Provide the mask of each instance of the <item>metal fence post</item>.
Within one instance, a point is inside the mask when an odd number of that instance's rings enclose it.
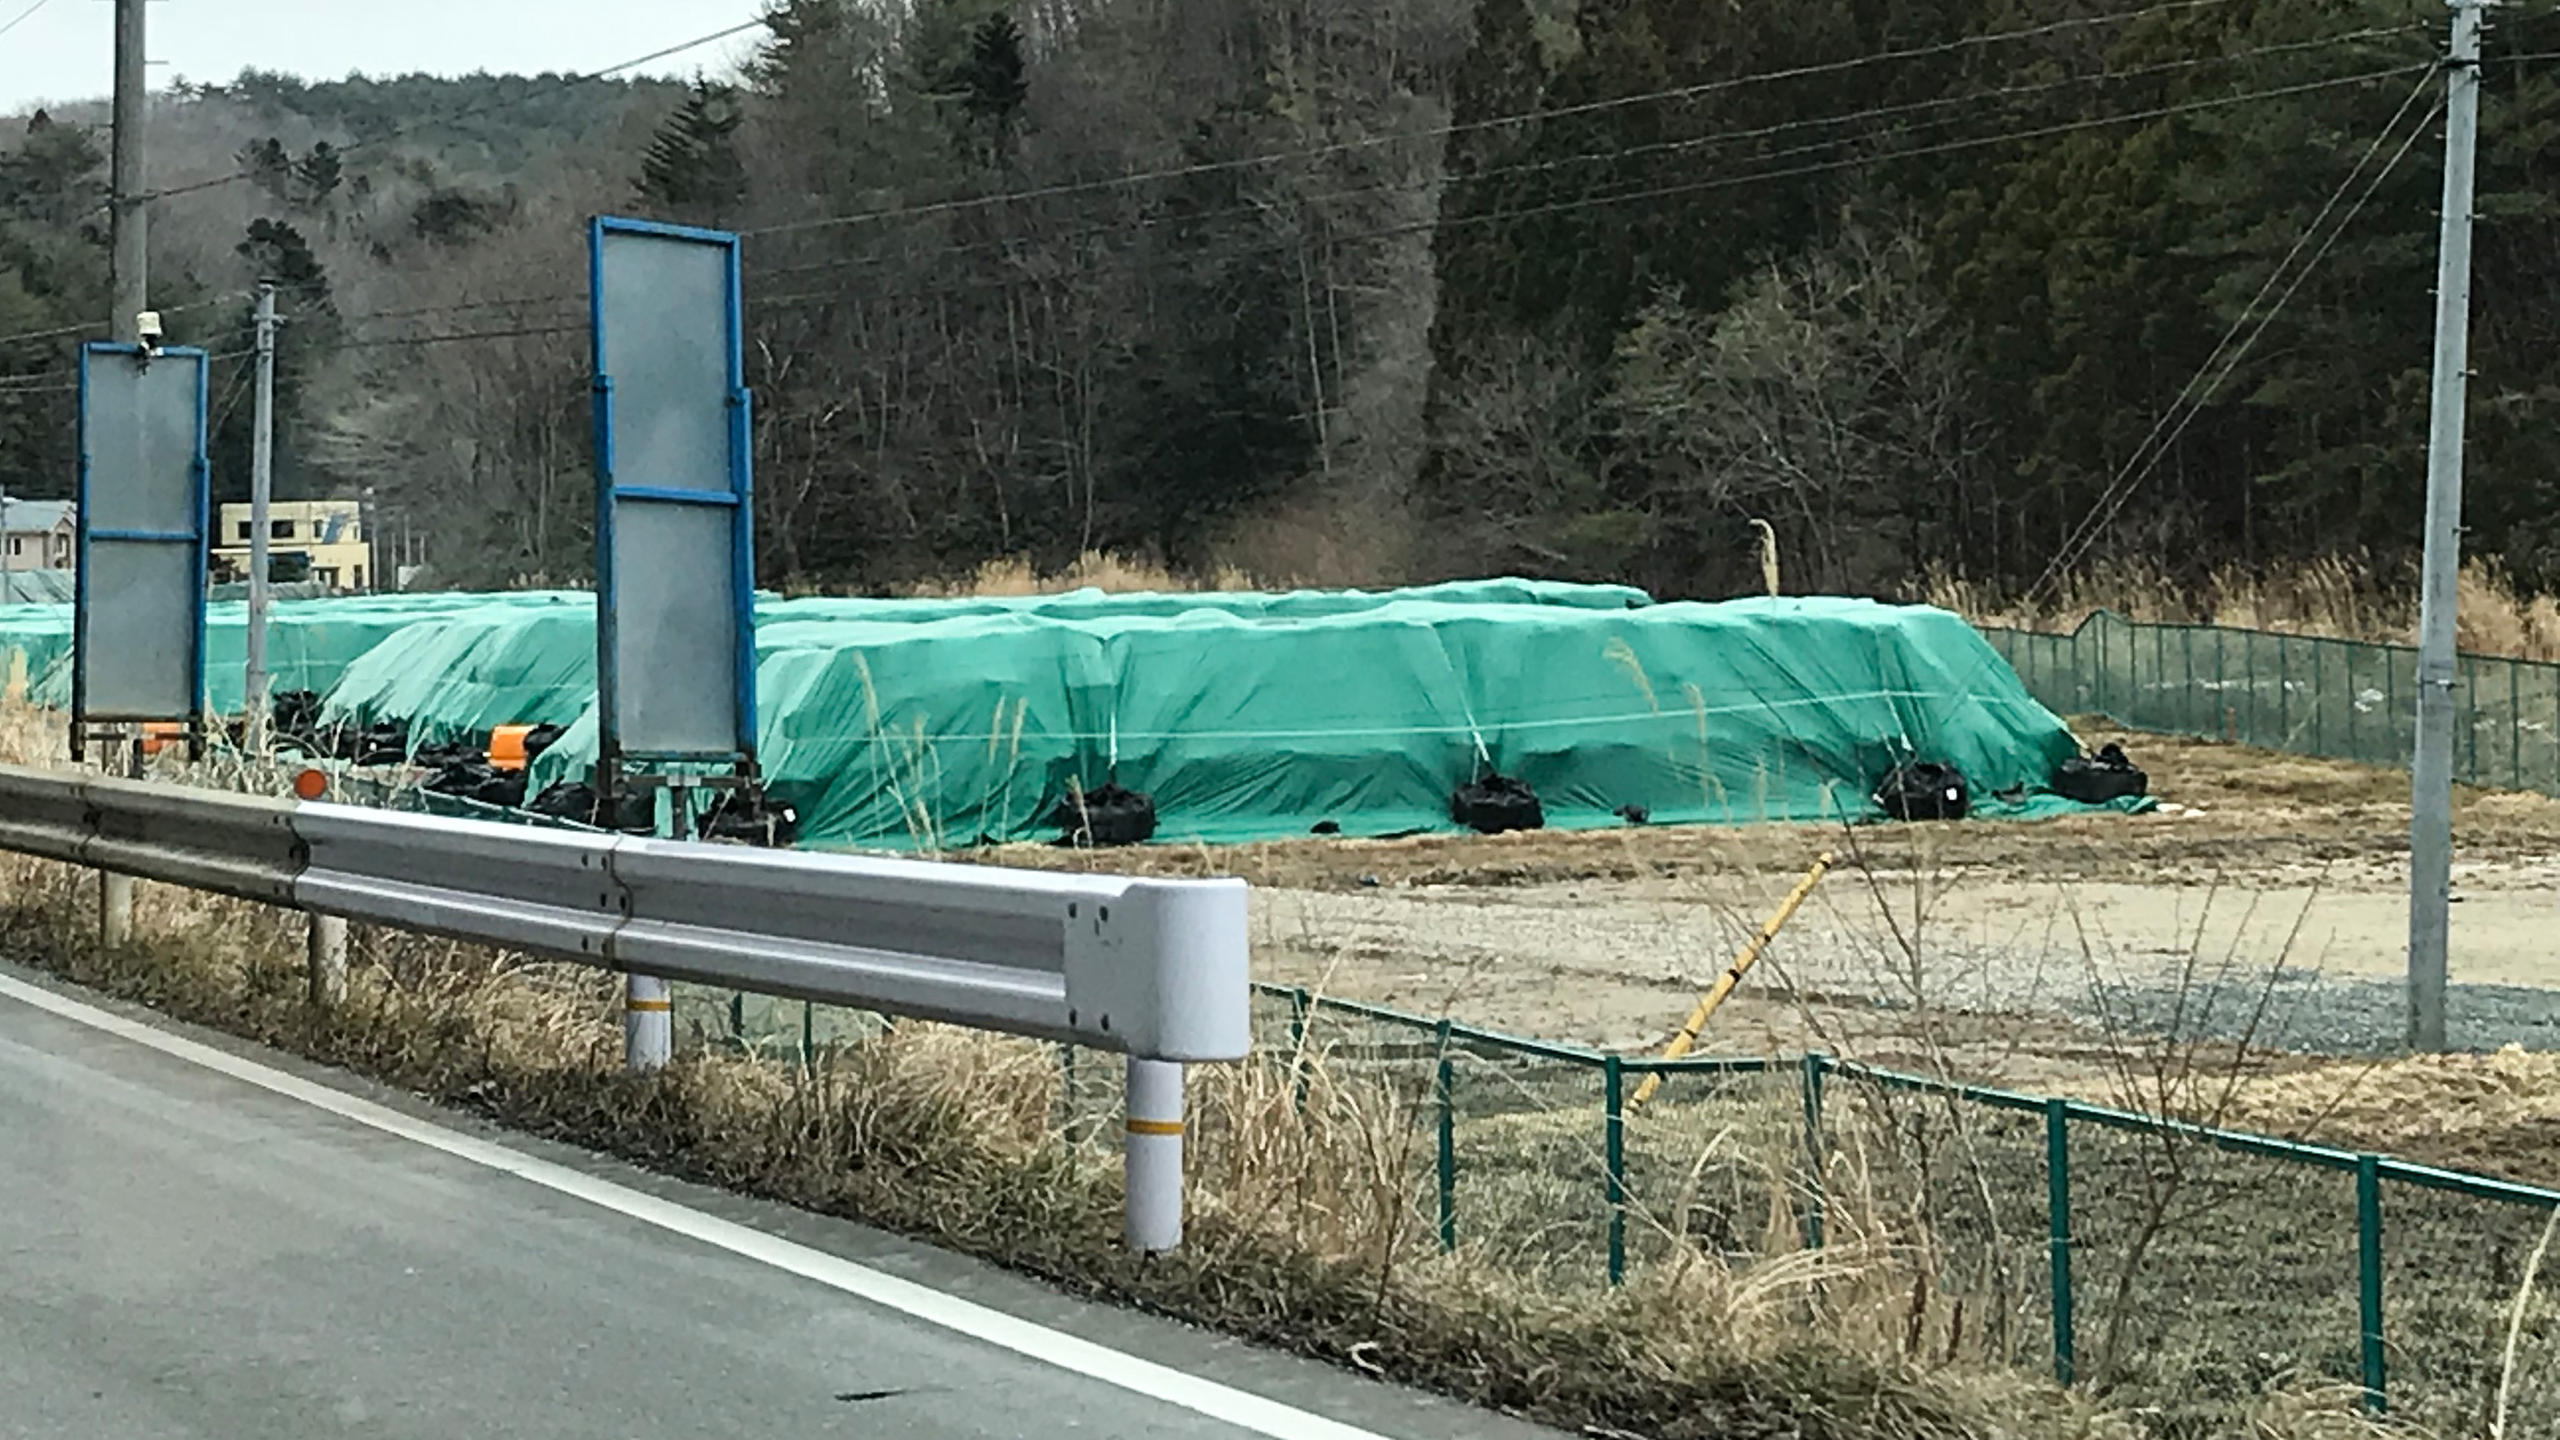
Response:
[[[2290,639],[2280,634],[2277,638],[2279,681],[2279,748],[2289,751],[2294,749],[2290,717]]]
[[[2378,1157],[2366,1153],[2358,1157],[2356,1179],[2358,1221],[2361,1348],[2364,1406],[2369,1413],[2380,1414],[2386,1411],[2386,1358],[2384,1344],[2382,1219]]]
[[[2063,1386],[2074,1384],[2076,1364],[2071,1241],[2071,1184],[2068,1133],[2068,1102],[2058,1097],[2046,1101],[2046,1143],[2048,1178],[2049,1254],[2055,1379]]]
[[[2184,673],[2184,700],[2183,713],[2188,733],[2198,733],[2194,718],[2195,714],[2196,687],[2192,639],[2195,630],[2190,626],[2181,626]]]
[[[1808,1195],[1804,1226],[1805,1244],[1812,1249],[1822,1248],[1825,1242],[1826,1166],[1822,1126],[1825,1058],[1817,1052],[1803,1056],[1800,1072],[1808,1172]]]
[[[1624,1096],[1622,1060],[1613,1054],[1604,1059],[1605,1149],[1609,1211],[1608,1246],[1608,1281],[1613,1286],[1623,1283],[1625,1272],[1625,1235],[1626,1203],[1624,1136]]]
[[[1291,1010],[1290,1023],[1291,1048],[1290,1063],[1293,1076],[1294,1104],[1301,1117],[1305,1113],[1308,1096],[1308,1077],[1305,1051],[1311,998],[1305,987],[1294,987],[1290,993]]]
[[[1125,1136],[1124,1141],[1125,1237],[1131,1250],[1160,1253],[1179,1248],[1183,1229],[1184,1068],[1180,1063],[1132,1058],[1127,1063]]]
[[[2522,737],[2520,663],[2511,659],[2505,662],[2509,675],[2509,692],[2510,706],[2508,719],[2511,743],[2511,789],[2520,791],[2524,789],[2522,781]]]
[[[2457,779],[2477,785],[2480,779],[2478,752],[2477,691],[2477,663],[2468,657],[2461,657],[2457,670],[2460,701],[2458,714],[2463,733],[2462,738],[2465,763]]]
[[[2312,676],[2310,687],[2312,742],[2312,753],[2326,756],[2324,716],[2325,704],[2325,668],[2321,660],[2326,644],[2315,638],[2308,642],[2311,650]]]
[[[2364,759],[2359,730],[2359,718],[2362,708],[2361,691],[2357,682],[2356,660],[2360,647],[2349,641],[2346,651],[2347,689],[2348,708],[2346,713],[2347,729],[2347,757],[2360,762]]]
[[[1437,1190],[1439,1239],[1444,1252],[1454,1251],[1457,1245],[1456,1204],[1455,1200],[1456,1166],[1454,1123],[1454,1067],[1450,1052],[1451,1022],[1444,1018],[1438,1025],[1438,1057],[1436,1079],[1437,1139]]]
[[[313,913],[308,918],[307,945],[307,967],[310,1004],[327,1009],[342,1003],[346,997],[348,978],[348,923],[344,918]]]
[[[2236,739],[2236,723],[2228,700],[2227,633],[2222,627],[2216,627],[2213,632],[2215,637],[2215,668],[2214,707],[2220,738],[2227,741]]]

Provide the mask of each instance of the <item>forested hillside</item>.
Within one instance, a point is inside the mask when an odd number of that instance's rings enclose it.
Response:
[[[1676,595],[1754,586],[1750,521],[1777,528],[1793,588],[1905,594],[1934,568],[2015,590],[2108,556],[2185,572],[2349,553],[2386,578],[2409,559],[2420,511],[2441,131],[2441,5],[2407,0],[1825,0],[1778,6],[1611,0],[781,0],[753,65],[691,86],[487,78],[313,85],[259,73],[162,100],[157,295],[184,336],[243,350],[244,287],[262,271],[288,286],[286,487],[363,490],[429,536],[438,574],[457,583],[579,575],[589,545],[582,218],[613,209],[745,230],[765,578],[772,583],[893,584],[1011,554],[1049,563],[1093,547],[1331,582],[1497,571],[1630,580]],[[2482,170],[2469,543],[2538,585],[2560,584],[2560,232],[2553,194],[2560,19],[2507,10],[2491,34]],[[0,336],[89,322],[104,313],[102,137],[79,115],[0,125]],[[64,338],[0,343],[0,477],[14,493],[62,493],[71,475]],[[221,489],[246,475],[237,360],[217,369]]]

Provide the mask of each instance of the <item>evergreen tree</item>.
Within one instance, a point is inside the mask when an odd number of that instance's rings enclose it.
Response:
[[[644,157],[637,186],[639,200],[676,218],[717,226],[746,199],[748,182],[735,137],[744,117],[738,93],[730,86],[697,80],[681,105],[658,129]]]

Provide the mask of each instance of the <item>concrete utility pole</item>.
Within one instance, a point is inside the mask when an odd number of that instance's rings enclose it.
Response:
[[[148,227],[146,204],[145,133],[147,102],[146,0],[116,0],[111,191],[113,294],[112,336],[127,345],[139,341],[138,317],[148,309]]]
[[[2480,88],[2479,62],[2486,0],[2451,0],[2453,15],[2447,63],[2446,139],[2424,548],[2412,805],[2409,970],[2409,1043],[2418,1052],[2438,1052],[2447,1047],[2446,1001],[2451,855],[2451,799],[2458,665],[2456,632],[2475,167]]]
[[[247,747],[252,754],[265,753],[270,713],[266,652],[270,567],[270,521],[272,486],[275,336],[277,324],[274,284],[262,282],[257,295],[255,358],[256,365],[244,703],[247,720]]]
[[[140,316],[149,308],[145,144],[147,96],[146,0],[115,0],[115,82],[111,163],[112,291],[111,336],[120,343],[141,343]],[[123,944],[132,934],[133,879],[101,871],[99,875],[99,928],[102,944]],[[142,740],[134,736],[127,762],[129,773],[139,775],[142,764]]]

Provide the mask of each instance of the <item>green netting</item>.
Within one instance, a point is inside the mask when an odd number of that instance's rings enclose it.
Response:
[[[2414,742],[2416,651],[2409,647],[2209,626],[2142,624],[2099,611],[2069,635],[1997,629],[1984,632],[2039,701],[2065,715],[2098,714],[2135,729],[2237,742],[2286,752],[2405,769]],[[2464,654],[2457,668],[2455,752],[2456,779],[2477,786],[2560,794],[2560,664]]]

